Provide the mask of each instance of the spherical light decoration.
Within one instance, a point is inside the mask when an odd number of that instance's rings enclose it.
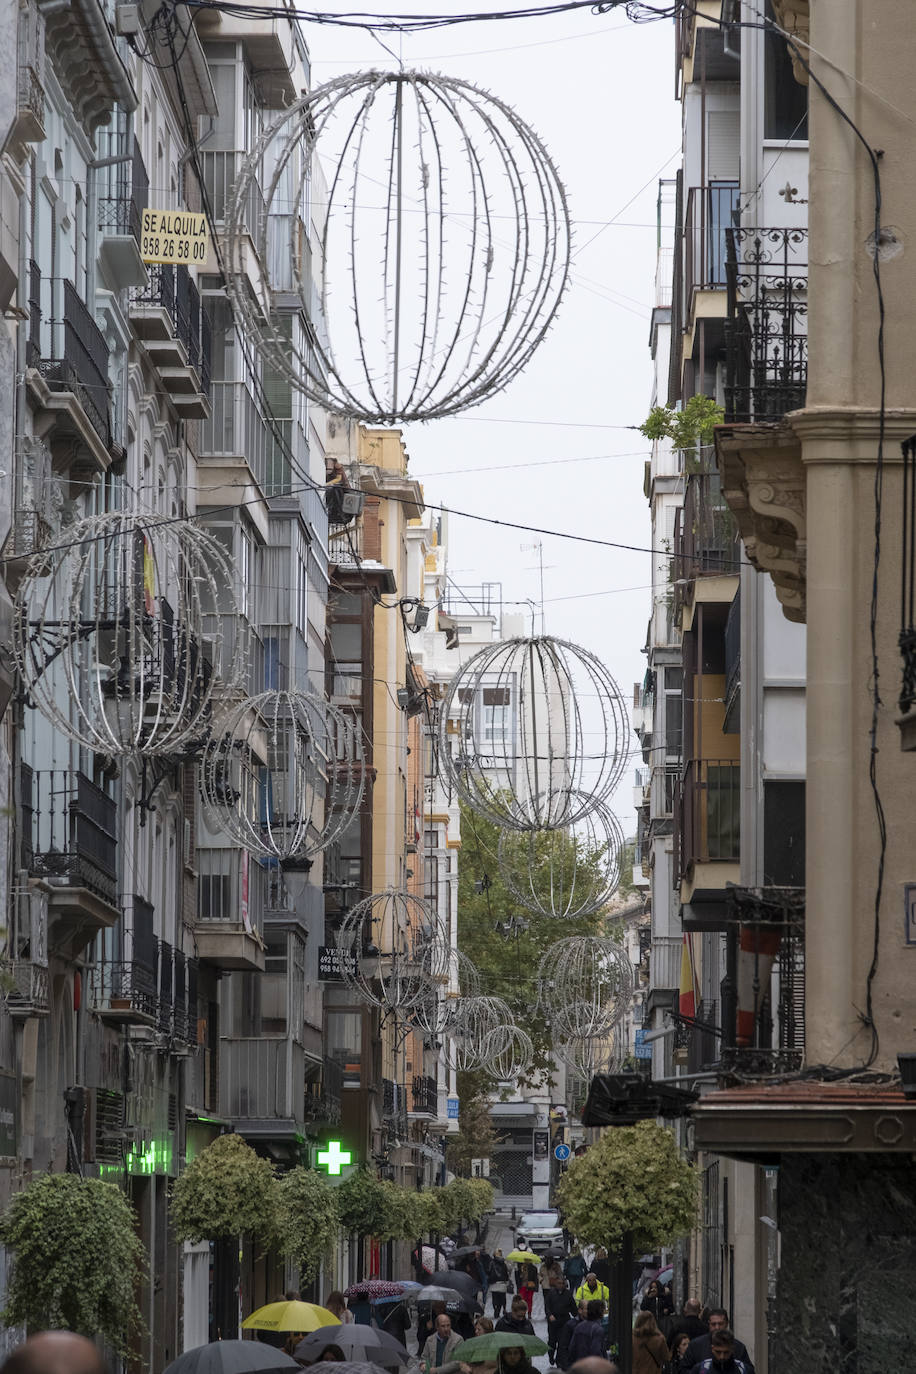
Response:
[[[625,841],[619,822],[605,803],[588,798],[588,809],[572,824],[559,829],[535,831],[501,830],[498,851],[499,872],[504,884],[515,900],[528,910],[545,917],[573,920],[592,914],[605,906],[619,885]]]
[[[206,750],[201,767],[201,786],[208,824],[257,855],[289,863],[310,858],[336,840],[358,812],[364,795],[364,755],[357,720],[310,692],[268,691],[237,703],[222,720]]]
[[[586,1037],[555,1043],[553,1052],[573,1073],[589,1081],[596,1073],[612,1073],[621,1071],[629,1051],[624,1027],[618,1023],[603,1037]]]
[[[351,909],[338,931],[337,944],[340,954],[340,970],[343,980],[360,995],[361,999],[386,1011],[410,1015],[427,1000],[431,986],[447,978],[449,958],[448,934],[432,908],[422,899],[401,889],[390,888],[369,896]]]
[[[70,740],[95,752],[112,757],[180,755],[203,745],[218,688],[236,688],[248,663],[234,596],[237,571],[215,538],[194,523],[134,510],[85,517],[69,529],[67,546],[34,555],[18,591],[18,614],[14,622],[13,651],[30,701]]]
[[[626,950],[613,940],[598,936],[576,936],[557,941],[545,953],[538,968],[538,1005],[549,1018],[555,1039],[562,1041],[603,1037],[625,1016],[633,996],[633,970]]]
[[[582,647],[548,636],[497,641],[480,651],[454,675],[440,713],[440,760],[462,800],[497,826],[521,831],[554,830],[573,825],[595,805],[607,798],[620,781],[628,763],[627,742],[630,728],[625,701],[614,679],[597,657]]]
[[[450,1056],[455,1067],[461,1071],[485,1067],[490,1057],[504,1047],[505,1042],[500,1038],[493,1040],[504,1027],[512,1027],[514,1019],[511,1010],[502,998],[491,996],[474,996],[461,999],[455,1008],[448,1028]]]
[[[411,1019],[418,1028],[434,1035],[444,1034],[451,1024],[460,999],[480,996],[480,977],[476,966],[464,953],[453,947],[448,951],[446,975],[439,984],[431,983],[426,994],[413,1010]]]
[[[534,1053],[533,1043],[527,1033],[518,1026],[507,1026],[495,1032],[485,1048],[485,1066],[498,1081],[505,1083],[515,1081],[531,1067]]]
[[[480,403],[509,384],[526,364],[549,329],[568,281],[571,231],[564,190],[541,140],[509,106],[481,89],[451,76],[403,71],[348,73],[310,91],[269,125],[241,165],[228,208],[225,240],[229,292],[236,318],[264,356],[290,383],[329,410],[371,423],[391,424],[449,416]],[[252,241],[266,282],[266,300],[251,295],[250,246]],[[312,221],[320,226],[320,280],[312,280],[309,234]],[[307,322],[300,343],[288,329],[290,299],[294,297]],[[310,178],[312,161],[320,159],[324,174],[321,190]]]

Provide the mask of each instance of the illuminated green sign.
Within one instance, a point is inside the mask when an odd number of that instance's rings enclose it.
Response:
[[[129,1149],[127,1153],[127,1169],[129,1174],[144,1175],[167,1174],[171,1172],[172,1160],[172,1145],[170,1141],[153,1141],[145,1148]]]
[[[342,1150],[340,1140],[330,1140],[326,1150],[317,1152],[317,1165],[326,1167],[329,1174],[340,1175],[342,1165],[349,1165],[352,1161],[351,1151]]]

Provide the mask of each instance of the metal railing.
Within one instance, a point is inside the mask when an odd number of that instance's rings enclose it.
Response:
[[[232,1120],[261,1120],[282,1119],[305,1123],[305,1060],[303,1048],[285,1037],[260,1037],[225,1037],[220,1039],[220,1112]]]
[[[429,1076],[413,1076],[411,1088],[411,1109],[413,1113],[430,1115],[435,1116],[438,1109],[438,1094],[436,1078]]]
[[[90,971],[90,1006],[100,1013],[116,1013],[128,1020],[132,1014],[144,1020],[156,1020],[159,1004],[159,990],[157,984],[158,942],[154,933],[154,907],[137,894],[123,897],[124,918],[119,951],[113,955],[103,948]]]
[[[42,373],[53,391],[71,391],[77,396],[93,427],[108,448],[112,442],[109,410],[110,388],[108,378],[109,349],[104,337],[72,282],[68,279],[43,277],[38,265],[32,260],[29,271],[29,362]]]
[[[336,1124],[340,1121],[343,1074],[341,1064],[326,1057],[323,1061],[319,1079],[306,1084],[306,1090],[304,1110],[306,1121],[319,1121],[329,1124]]]
[[[802,1066],[805,1044],[805,889],[766,886],[758,888],[730,887],[728,896],[727,973],[721,987],[723,1040],[721,1066],[723,1073],[767,1076],[782,1072],[795,1072]]]
[[[34,770],[23,764],[21,771],[22,844],[22,865],[32,875],[46,878],[53,884],[86,888],[114,906],[117,896],[117,808],[115,802],[81,772],[66,770]]]
[[[241,928],[258,937],[262,936],[268,884],[267,871],[245,851],[237,849],[202,849],[198,849],[198,923],[212,927]]]
[[[100,195],[98,199],[98,228],[102,234],[132,235],[139,245],[141,237],[142,212],[148,205],[149,178],[138,141],[134,137],[130,163],[119,164],[108,169],[110,176],[108,187],[112,194]],[[116,135],[108,139],[107,145],[102,145],[103,153],[106,146],[112,155],[116,155],[123,147],[123,138]]]
[[[650,983],[653,988],[679,988],[682,958],[682,950],[683,942],[680,936],[656,936],[651,939],[649,948],[650,972]]]
[[[49,1011],[49,972],[47,966],[28,960],[16,960],[3,969],[10,983],[5,998],[10,1013],[40,1014]]]
[[[184,345],[190,366],[194,367],[200,376],[202,393],[209,394],[211,385],[212,330],[210,320],[195,283],[184,265],[152,264],[148,266],[149,279],[147,285],[135,288],[130,292],[131,307],[155,306],[164,309],[169,317],[174,335]]]
[[[676,870],[678,876],[684,876],[694,862],[736,862],[740,856],[740,764],[734,760],[694,760],[685,763],[675,802]]]
[[[726,285],[726,231],[733,221],[733,214],[739,203],[739,191],[737,182],[718,182],[702,187],[691,187],[687,193],[684,226],[684,283],[687,314],[689,315],[693,293],[697,290],[724,289]]]
[[[717,471],[691,472],[687,479],[684,503],[675,513],[674,544],[676,578],[675,587],[675,604],[680,607],[690,596],[693,581],[698,577],[737,573],[740,563],[740,548],[735,517],[726,504],[721,489],[721,479]]]
[[[916,434],[902,444],[903,470],[901,589],[901,617],[898,643],[902,660],[902,678],[899,699],[899,710],[905,715],[916,703]]]
[[[210,388],[211,416],[200,424],[199,452],[201,457],[240,457],[245,459],[262,492],[266,491],[268,475],[268,454],[273,437],[260,405],[246,382],[230,381],[212,381]]]
[[[704,999],[699,1002],[695,1023],[688,1028],[687,1055],[687,1067],[689,1073],[697,1073],[714,1067],[720,1060],[722,1040],[719,1024],[719,1011],[717,999]]]
[[[203,151],[200,156],[205,186],[215,221],[225,222],[240,167],[249,155],[246,151]],[[252,178],[249,182],[243,208],[243,223],[252,238],[256,238],[266,215],[266,205],[262,191],[257,181]]]
[[[730,422],[775,421],[805,404],[807,375],[807,228],[752,227],[727,229],[725,236],[728,295],[726,329],[726,420]]]

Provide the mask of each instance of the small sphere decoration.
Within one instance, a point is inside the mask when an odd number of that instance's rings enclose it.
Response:
[[[592,914],[605,906],[619,885],[625,841],[619,822],[607,804],[588,798],[588,809],[572,824],[557,830],[535,831],[500,830],[498,861],[500,876],[511,895],[528,910],[545,917],[573,920]]]
[[[458,1070],[469,1070],[486,1066],[491,1056],[505,1046],[500,1031],[513,1027],[512,1011],[502,998],[491,996],[474,996],[462,999],[455,1008],[449,1026],[450,1046],[452,1061]]]
[[[457,792],[470,807],[500,827],[522,831],[553,830],[573,825],[618,785],[627,765],[628,716],[625,701],[614,679],[596,656],[580,646],[549,636],[494,641],[468,661],[453,678],[440,715],[440,758]]]
[[[624,1027],[618,1023],[604,1038],[587,1037],[569,1040],[554,1046],[554,1052],[573,1072],[588,1081],[597,1073],[613,1073],[621,1070],[628,1053]]]
[[[12,648],[30,701],[72,742],[111,757],[178,755],[197,748],[208,727],[216,689],[238,686],[245,666],[245,644],[238,630],[238,613],[233,591],[237,572],[215,538],[195,524],[135,510],[88,516],[69,528],[67,547],[34,556],[20,585]]]
[[[337,939],[342,978],[365,1001],[387,1012],[410,1014],[428,998],[430,986],[448,976],[449,944],[447,932],[431,907],[422,899],[401,889],[390,888],[369,896],[352,908],[340,928]]]
[[[434,1035],[444,1034],[452,1022],[454,1011],[459,999],[480,996],[480,978],[476,965],[461,951],[453,947],[448,952],[446,976],[439,985],[432,984],[424,997],[413,1010],[411,1019],[418,1028]]]
[[[338,838],[360,808],[364,790],[364,753],[356,719],[313,694],[293,691],[269,691],[241,701],[231,710],[205,751],[201,769],[201,786],[208,824],[257,855],[285,862],[308,859]]]
[[[485,91],[454,77],[414,71],[372,71],[342,75],[301,97],[266,129],[240,168],[227,214],[226,247],[229,292],[235,313],[264,356],[294,386],[331,411],[378,425],[439,418],[470,408],[502,389],[524,368],[555,317],[569,273],[570,227],[564,190],[542,142],[511,108]],[[252,240],[267,281],[266,311],[250,294],[244,256]],[[291,341],[277,299],[294,294],[307,320],[301,345]],[[313,293],[308,230],[313,217],[322,225],[320,300]],[[321,157],[327,188],[314,212],[310,202],[310,162]],[[263,194],[267,213],[253,211],[253,194],[266,166],[272,170]]]
[[[527,1033],[519,1027],[509,1025],[494,1032],[488,1045],[485,1065],[500,1082],[513,1082],[531,1066],[534,1053],[533,1043]]]
[[[624,948],[609,938],[598,936],[574,936],[555,942],[545,953],[538,968],[538,1006],[549,1016],[556,1037],[562,1041],[603,1037],[621,1021],[629,1007],[633,993],[633,973],[629,958]]]

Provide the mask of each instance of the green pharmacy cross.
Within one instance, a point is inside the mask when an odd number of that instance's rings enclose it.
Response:
[[[350,1165],[352,1158],[351,1151],[341,1150],[341,1142],[337,1140],[330,1140],[326,1151],[320,1151],[317,1155],[317,1163],[326,1167],[329,1174],[340,1175],[342,1165]]]

